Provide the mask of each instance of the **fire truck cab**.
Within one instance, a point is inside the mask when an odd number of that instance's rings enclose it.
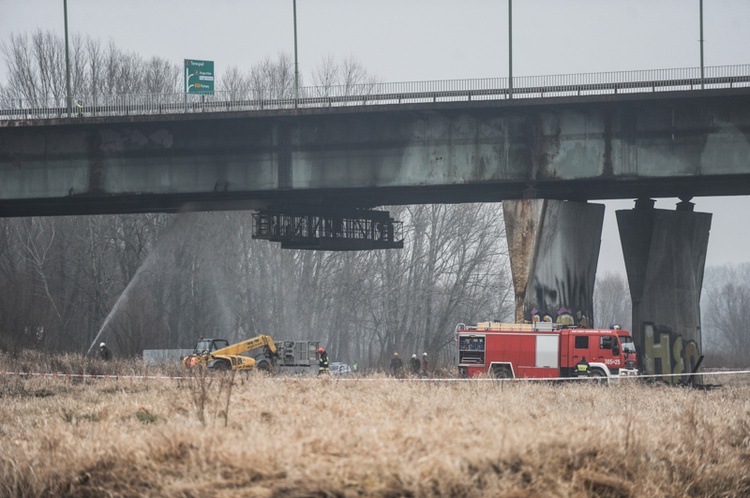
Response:
[[[475,325],[459,324],[456,328],[456,344],[458,348],[458,366],[460,375],[467,377],[485,375],[501,378],[556,378],[573,377],[575,365],[584,358],[589,365],[590,376],[594,377],[617,378],[623,376],[637,375],[637,356],[635,347],[630,333],[617,327],[610,329],[583,329],[545,322],[530,324],[508,324],[497,322],[481,322]]]

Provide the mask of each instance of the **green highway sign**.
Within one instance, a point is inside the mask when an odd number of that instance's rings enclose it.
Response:
[[[214,94],[214,62],[188,59],[184,59],[184,71],[185,93],[190,94]]]

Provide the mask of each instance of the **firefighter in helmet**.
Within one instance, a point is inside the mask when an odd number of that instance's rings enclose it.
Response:
[[[574,369],[574,373],[576,377],[586,377],[590,376],[590,370],[588,362],[587,363],[586,359],[584,355],[579,362],[575,365]]]
[[[426,377],[429,373],[429,365],[428,354],[429,353],[425,352],[422,354],[421,367],[421,374]]]
[[[323,347],[319,347],[317,351],[319,355],[319,368],[318,375],[325,374],[329,374],[329,361],[327,353]]]
[[[108,348],[105,342],[101,342],[100,345],[99,356],[101,360],[107,361],[111,360],[112,356],[111,352]]]
[[[396,377],[403,377],[403,362],[399,357],[398,352],[394,352],[391,360],[390,367],[392,375]]]
[[[416,354],[412,354],[410,361],[410,366],[412,374],[417,375],[419,375],[421,364],[420,360],[418,359]]]

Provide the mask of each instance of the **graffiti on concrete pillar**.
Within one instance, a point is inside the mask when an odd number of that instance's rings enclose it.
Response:
[[[693,339],[685,340],[682,335],[675,332],[669,327],[657,325],[651,322],[643,322],[643,350],[642,354],[644,372],[648,374],[685,374],[685,377],[694,371],[700,356],[700,349]],[[667,383],[676,383],[685,379],[680,376],[664,377]]]
[[[555,323],[566,325],[574,325],[586,328],[590,327],[590,322],[585,313],[581,311],[574,311],[568,308],[562,307],[555,310],[539,310],[536,308],[531,309],[524,318],[527,322],[534,323],[542,322]]]

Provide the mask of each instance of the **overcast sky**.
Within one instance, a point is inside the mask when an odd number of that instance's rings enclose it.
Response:
[[[298,55],[301,74],[308,76],[326,55],[341,58],[354,55],[370,73],[385,81],[413,81],[508,76],[508,0],[297,0]],[[519,76],[694,67],[700,66],[700,0],[518,0],[513,3],[513,76]],[[230,65],[245,70],[269,56],[294,52],[293,0],[68,0],[69,33],[80,33],[147,57],[159,56],[180,64],[185,59],[214,60],[217,78]],[[750,64],[750,0],[704,0],[704,60],[706,66]],[[750,214],[750,198],[694,199],[696,210],[714,213],[707,265],[750,262],[747,249],[737,241],[737,232],[747,223],[739,222]],[[6,40],[9,33],[31,33],[38,29],[64,33],[63,0],[0,0],[0,39]],[[614,210],[632,208],[633,200],[607,202],[599,270],[625,273]],[[674,209],[675,199],[657,201],[657,208]],[[4,57],[0,67],[0,81],[6,81]]]

